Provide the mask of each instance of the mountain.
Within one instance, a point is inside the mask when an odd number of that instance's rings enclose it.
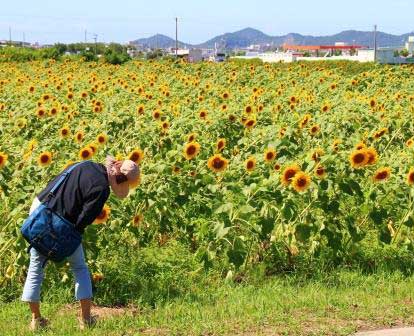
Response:
[[[332,45],[336,42],[342,42],[372,47],[374,43],[374,37],[373,32],[365,31],[347,30],[334,35],[320,36],[303,35],[295,33],[279,36],[271,36],[253,28],[246,28],[236,32],[223,34],[213,38],[203,43],[196,45],[187,44],[179,42],[180,47],[214,48],[216,45],[221,48],[231,49],[248,47],[253,44],[280,46],[285,43],[289,44],[306,45]],[[414,32],[401,35],[394,35],[381,32],[377,32],[378,47],[395,47],[404,45],[410,35],[414,35]],[[175,40],[163,35],[157,35],[145,39],[141,39],[131,42],[148,47],[154,48],[157,46],[161,48],[175,47]]]
[[[143,38],[132,41],[129,43],[141,46],[145,48],[150,48],[154,49],[158,48],[165,49],[173,47],[175,47],[175,40],[167,36],[161,34],[157,34],[153,36],[148,38]],[[178,41],[178,45],[180,49],[181,48],[185,46],[190,47],[192,46],[190,44],[186,44],[180,41]]]

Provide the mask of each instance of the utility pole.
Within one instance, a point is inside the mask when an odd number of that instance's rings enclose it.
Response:
[[[94,38],[92,39],[94,39],[95,47],[95,56],[97,56],[97,39],[98,35],[96,34],[94,34]]]
[[[85,30],[84,33],[84,42],[86,45],[87,41],[87,30]]]
[[[25,36],[25,32],[23,32],[23,47],[25,47],[25,43],[26,41]]]
[[[176,34],[175,49],[175,55],[177,59],[178,57],[178,19],[177,17],[175,18],[176,24]]]
[[[377,58],[377,25],[374,25],[374,62],[376,62]]]
[[[9,43],[11,47],[12,41],[11,28],[9,25]]]

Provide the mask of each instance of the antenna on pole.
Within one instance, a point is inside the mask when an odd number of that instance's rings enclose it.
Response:
[[[374,25],[374,62],[376,62],[377,58],[377,25]]]
[[[178,17],[175,18],[176,24],[176,34],[175,49],[175,55],[177,59],[178,55]]]

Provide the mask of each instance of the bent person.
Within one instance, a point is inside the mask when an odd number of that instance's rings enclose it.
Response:
[[[55,184],[70,167],[67,168],[50,182],[44,190],[39,193],[32,203],[30,214],[43,202],[48,199],[47,207],[74,225],[76,231],[82,234],[87,226],[93,223],[96,218],[101,212],[111,190],[118,198],[125,198],[129,192],[129,184],[137,181],[139,177],[139,167],[131,160],[118,161],[111,157],[107,157],[105,164],[88,161],[83,162],[72,169],[58,188],[54,188]],[[44,278],[44,267],[48,258],[32,247],[30,251],[30,262],[21,300],[29,303],[32,318],[29,329],[34,330],[44,327],[48,324],[48,320],[42,317],[40,311],[40,297],[41,285]],[[94,324],[96,319],[91,316],[92,287],[90,273],[86,264],[82,244],[80,244],[75,251],[67,258],[75,279],[75,298],[80,301],[81,313],[79,320],[81,330]],[[52,190],[56,189],[49,198]]]

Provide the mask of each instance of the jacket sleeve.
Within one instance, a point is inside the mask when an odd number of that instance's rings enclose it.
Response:
[[[75,226],[79,231],[83,232],[86,227],[87,226],[93,223],[96,218],[101,212],[105,203],[109,196],[109,187],[104,189],[94,189],[89,192],[86,196],[83,203],[83,207]]]

